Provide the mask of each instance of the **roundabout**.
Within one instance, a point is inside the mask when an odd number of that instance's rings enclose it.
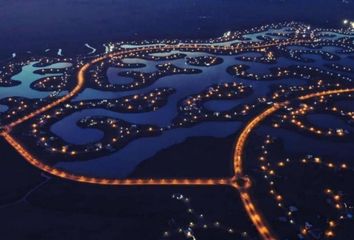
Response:
[[[48,104],[17,118],[0,128],[0,134],[28,163],[44,172],[59,178],[82,183],[111,186],[229,186],[238,192],[244,209],[257,231],[262,240],[273,240],[278,239],[277,234],[254,199],[253,191],[255,186],[254,179],[245,172],[245,149],[253,132],[271,116],[288,107],[295,102],[302,103],[311,99],[324,99],[328,97],[350,94],[354,92],[350,84],[343,86],[322,85],[318,83],[318,90],[311,86],[302,88],[296,96],[286,97],[278,101],[278,95],[262,99],[258,97],[259,105],[263,107],[259,113],[251,116],[245,125],[241,129],[233,146],[232,167],[232,176],[222,177],[174,177],[128,178],[100,177],[82,174],[57,166],[44,157],[38,156],[38,152],[28,147],[23,139],[19,139],[14,131],[28,123],[32,135],[46,148],[46,154],[58,154],[57,159],[64,155],[66,159],[79,159],[84,162],[86,155],[90,155],[89,150],[96,151],[103,149],[108,152],[112,152],[120,148],[114,149],[114,144],[135,131],[140,134],[137,138],[156,136],[173,128],[192,126],[199,123],[198,119],[214,120],[221,116],[224,121],[239,120],[253,110],[256,106],[245,105],[243,109],[238,109],[230,113],[215,112],[211,113],[201,107],[203,101],[218,100],[233,100],[251,95],[254,86],[245,86],[243,82],[235,84],[227,83],[209,86],[204,92],[192,95],[185,99],[179,100],[181,117],[167,126],[157,126],[145,124],[136,124],[132,127],[125,121],[119,122],[104,118],[91,119],[87,118],[80,122],[82,128],[95,126],[99,123],[108,128],[119,129],[121,136],[115,136],[106,146],[102,147],[102,143],[86,149],[81,152],[68,144],[57,144],[61,147],[47,147],[50,137],[40,135],[43,126],[52,119],[70,116],[71,112],[78,112],[86,108],[101,106],[114,106],[125,113],[142,113],[157,111],[166,103],[162,99],[174,94],[173,90],[159,90],[130,95],[123,95],[121,101],[109,102],[109,98],[102,98],[100,102],[85,100],[74,100],[86,90],[95,86],[100,90],[116,90],[120,88],[129,88],[129,90],[140,90],[169,75],[178,74],[192,75],[202,72],[200,69],[184,68],[165,61],[169,60],[176,61],[187,56],[175,54],[170,56],[167,54],[178,51],[195,54],[203,52],[212,55],[225,56],[256,52],[262,54],[266,57],[244,57],[239,59],[246,61],[255,61],[261,64],[276,64],[273,51],[286,51],[282,48],[294,46],[304,46],[334,44],[325,40],[309,38],[298,38],[293,36],[283,40],[274,40],[263,43],[258,42],[225,46],[220,43],[211,44],[203,43],[154,44],[123,48],[121,45],[119,50],[89,58],[85,58],[78,62],[75,80],[76,84],[67,94],[54,100]],[[302,66],[272,69],[268,74],[249,73],[249,68],[242,65],[228,66],[228,73],[236,78],[240,77],[244,80],[266,81],[270,79],[280,79],[293,76],[309,79],[315,75],[317,82],[322,83],[319,77],[325,74],[332,77],[333,73],[323,71],[318,68]],[[139,59],[162,62],[155,65],[157,72],[126,72],[120,76],[132,77],[135,81],[109,89],[97,73],[104,68],[106,63],[112,64],[117,60],[121,66],[136,67],[147,67],[142,63],[133,64],[121,62],[124,58]],[[223,63],[220,57],[206,57],[195,56],[185,58],[195,67],[212,67]],[[289,59],[306,62],[301,54],[317,54],[322,57],[331,60],[332,56],[312,47],[316,50],[293,53],[290,49]],[[352,80],[338,73],[338,79]],[[330,65],[335,69],[348,69],[335,65]],[[345,131],[338,131],[338,135],[343,135]],[[279,201],[283,198],[278,194]],[[317,134],[323,133],[318,129]]]

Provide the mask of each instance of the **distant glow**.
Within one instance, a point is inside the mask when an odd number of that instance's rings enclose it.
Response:
[[[224,37],[230,37],[231,33],[231,31],[226,32],[224,33]]]
[[[350,28],[354,29],[354,21],[351,21],[347,19],[344,19],[343,22],[344,25],[349,25],[349,29]]]

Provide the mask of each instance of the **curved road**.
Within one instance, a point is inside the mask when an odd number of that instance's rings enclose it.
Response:
[[[84,65],[80,68],[77,77],[77,85],[69,94],[5,126],[4,131],[0,132],[0,136],[4,137],[8,143],[18,151],[24,158],[29,163],[43,171],[58,177],[79,182],[104,185],[123,185],[127,186],[146,185],[168,186],[175,185],[198,185],[203,186],[226,185],[231,186],[238,190],[246,212],[258,231],[262,239],[267,240],[272,240],[276,239],[268,226],[253,202],[249,190],[251,186],[251,181],[244,175],[242,166],[244,149],[248,138],[251,133],[262,121],[275,112],[289,103],[287,102],[276,103],[258,115],[247,124],[240,134],[236,142],[233,160],[234,162],[234,176],[231,178],[223,178],[217,179],[213,178],[207,179],[117,179],[99,178],[77,175],[45,164],[33,155],[20,143],[10,134],[11,129],[27,120],[45,112],[54,107],[70,99],[80,92],[85,84],[85,73],[93,64],[115,56],[122,56],[143,51],[156,50],[156,47],[147,47],[113,53],[99,57]],[[202,45],[187,45],[180,45],[158,46],[162,50],[196,50],[211,49],[234,50],[242,49],[242,46],[234,47],[218,47]],[[349,89],[340,89],[318,92],[305,95],[298,97],[298,101],[327,95],[354,92],[354,88]],[[310,41],[302,40],[294,40],[281,43],[267,44],[263,45],[247,46],[247,48],[263,48],[277,45],[292,44],[297,44]],[[244,184],[239,184],[241,180]]]

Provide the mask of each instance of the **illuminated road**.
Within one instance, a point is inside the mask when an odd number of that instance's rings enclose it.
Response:
[[[45,172],[61,178],[74,181],[94,184],[107,185],[125,185],[129,186],[148,185],[203,185],[207,186],[210,185],[230,185],[231,183],[230,179],[225,178],[223,179],[173,179],[168,178],[162,179],[118,179],[100,178],[88,177],[80,175],[73,174],[45,164],[36,158],[31,154],[18,142],[7,132],[3,132],[2,135],[10,145],[16,149],[29,163]]]
[[[257,229],[263,240],[271,240],[276,239],[270,232],[269,228],[262,219],[259,212],[256,208],[252,201],[250,194],[248,190],[250,187],[250,179],[243,175],[243,170],[242,166],[244,147],[245,149],[246,142],[253,129],[257,127],[263,120],[276,111],[281,108],[285,104],[275,104],[263,112],[250,121],[242,131],[237,141],[234,152],[234,159],[233,157],[234,165],[234,170],[236,181],[240,179],[245,179],[246,177],[248,183],[247,187],[243,186],[244,187],[235,186],[238,190],[245,209],[250,219]]]
[[[265,44],[256,44],[248,46],[244,46],[240,45],[236,46],[224,46],[220,47],[211,45],[199,44],[183,44],[162,46],[138,47],[131,50],[123,50],[96,58],[82,66],[79,70],[77,74],[77,85],[66,95],[41,108],[38,109],[33,112],[18,119],[3,127],[6,131],[10,131],[14,127],[24,122],[57,106],[69,100],[78,94],[83,88],[85,84],[85,75],[87,71],[92,65],[107,59],[114,57],[122,57],[128,54],[133,54],[141,52],[147,52],[158,49],[161,51],[165,51],[192,50],[197,51],[218,50],[231,51],[253,49],[265,48],[274,46],[293,45],[291,44],[309,43],[314,40],[298,39],[291,39],[280,42],[277,42]]]
[[[243,163],[243,154],[247,140],[252,131],[264,120],[269,116],[281,108],[289,104],[289,102],[283,102],[281,103],[275,103],[269,108],[264,111],[251,120],[241,132],[235,146],[234,157],[233,159],[234,163],[234,170],[236,181],[240,179],[247,179],[248,183],[251,181],[243,174],[242,161]],[[247,184],[247,187],[239,187],[236,185],[234,185],[238,190],[245,209],[249,217],[253,223],[256,227],[262,239],[267,240],[273,240],[277,238],[271,234],[270,228],[266,225],[259,212],[252,201],[249,191],[248,191],[251,184]],[[323,91],[304,95],[297,98],[299,100],[306,100],[312,98],[324,96],[329,95],[347,93],[354,92],[354,88],[349,88],[347,89],[340,89]]]
[[[205,186],[226,185],[231,186],[238,190],[245,209],[251,221],[252,221],[263,240],[273,240],[277,238],[272,235],[269,227],[266,225],[264,220],[252,200],[249,190],[251,183],[248,177],[243,175],[242,163],[243,159],[243,154],[247,139],[251,133],[262,121],[282,107],[286,106],[290,102],[283,102],[281,103],[276,103],[252,119],[245,127],[240,134],[236,144],[233,159],[235,176],[231,178],[226,178],[216,179],[212,178],[208,179],[119,179],[97,178],[90,177],[73,174],[45,164],[36,158],[31,154],[17,141],[11,136],[9,132],[4,131],[1,134],[11,146],[15,148],[30,164],[46,172],[58,177],[74,181],[93,184],[106,185],[137,186],[172,186],[176,185],[197,186]],[[328,95],[354,92],[354,88],[350,89],[341,89],[325,91],[303,95],[297,99],[302,100]],[[239,180],[243,180],[244,184],[240,187]]]
[[[245,146],[246,141],[252,130],[262,121],[268,116],[275,112],[276,111],[284,105],[285,104],[274,104],[273,106],[267,109],[252,120],[249,122],[241,133],[237,141],[235,149],[234,158],[234,172],[236,177],[239,178],[239,177],[243,177],[242,172],[242,153]]]
[[[27,162],[41,170],[61,178],[79,182],[103,185],[134,186],[172,186],[176,185],[195,186],[212,186],[219,185],[230,186],[238,190],[246,212],[263,240],[272,240],[276,239],[272,232],[265,222],[265,220],[257,209],[253,201],[249,190],[251,186],[251,182],[249,178],[243,174],[242,162],[244,161],[243,155],[247,140],[252,131],[264,120],[269,116],[281,108],[290,103],[287,102],[276,103],[252,119],[245,127],[240,134],[235,145],[233,161],[234,169],[234,176],[230,178],[189,179],[119,179],[99,178],[77,175],[45,164],[34,156],[20,143],[10,134],[11,129],[27,120],[45,112],[54,107],[70,99],[79,93],[85,84],[85,75],[90,66],[105,59],[120,56],[153,50],[159,49],[163,51],[172,50],[194,50],[201,51],[211,49],[234,50],[240,49],[243,47],[220,47],[201,45],[188,44],[184,45],[157,46],[141,48],[113,53],[95,59],[80,68],[77,75],[77,86],[67,95],[19,119],[4,127],[4,130],[0,134],[13,147],[22,155]],[[331,90],[308,94],[298,97],[298,101],[327,95],[354,92],[354,88],[350,89],[343,89]],[[306,40],[287,41],[287,42],[262,45],[248,46],[246,48],[262,48],[279,45],[304,43]]]

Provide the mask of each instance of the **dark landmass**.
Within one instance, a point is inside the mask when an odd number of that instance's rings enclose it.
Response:
[[[213,221],[220,221],[225,225],[235,229],[249,232],[251,236],[256,236],[253,227],[247,219],[238,196],[234,189],[227,187],[131,187],[101,186],[77,183],[43,175],[40,171],[30,165],[15,152],[4,140],[0,139],[0,149],[8,149],[5,155],[1,155],[0,186],[1,191],[0,220],[1,224],[0,233],[3,239],[53,240],[58,239],[74,240],[81,239],[93,240],[100,239],[108,240],[125,238],[131,240],[153,240],[162,239],[163,232],[171,228],[171,220],[178,227],[195,220],[191,215],[186,213],[185,206],[170,197],[175,193],[182,193],[190,198],[196,212],[202,213],[209,219]],[[240,233],[229,234],[219,230],[211,229],[207,231],[197,230],[196,234],[204,239],[217,240],[221,239],[230,240],[235,238]],[[138,171],[144,174],[143,170]]]
[[[151,177],[158,178],[191,178],[202,177],[206,178],[215,177],[229,177],[233,175],[232,164],[233,147],[235,140],[235,135],[232,135],[226,138],[204,137],[192,137],[183,142],[184,143],[177,144],[167,149],[162,150],[153,157],[142,162],[130,176],[134,178],[147,178]]]

